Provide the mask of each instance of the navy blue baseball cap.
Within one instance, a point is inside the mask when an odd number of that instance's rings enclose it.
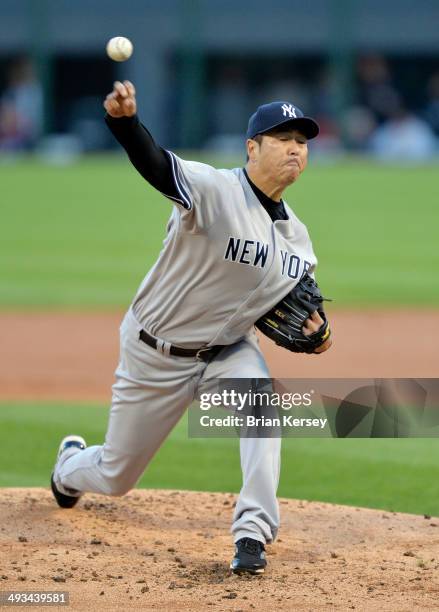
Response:
[[[319,132],[319,126],[312,118],[304,116],[303,112],[296,106],[292,103],[281,101],[278,101],[260,106],[254,114],[250,117],[246,137],[250,139],[254,138],[257,134],[261,134],[284,124],[291,124],[291,128],[299,130],[309,139],[316,137]]]

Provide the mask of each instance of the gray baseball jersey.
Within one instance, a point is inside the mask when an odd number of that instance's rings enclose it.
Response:
[[[144,279],[133,302],[133,310],[137,319],[150,334],[185,348],[232,344],[247,334],[255,321],[288,293],[306,271],[313,272],[317,262],[306,227],[287,205],[288,220],[278,220],[273,223],[254,193],[241,169],[219,170],[202,163],[183,160],[170,152],[175,182],[181,196],[170,217],[162,250],[156,263]]]

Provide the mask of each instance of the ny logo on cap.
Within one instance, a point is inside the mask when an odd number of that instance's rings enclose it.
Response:
[[[297,118],[296,115],[296,111],[295,107],[291,104],[283,104],[281,108],[282,108],[283,112],[283,115],[286,116],[288,115],[290,118]]]

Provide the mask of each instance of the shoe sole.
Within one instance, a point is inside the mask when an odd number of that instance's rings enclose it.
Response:
[[[64,450],[64,446],[67,441],[77,442],[84,446],[84,448],[87,448],[87,445],[85,441],[81,436],[73,435],[69,435],[65,437],[64,437],[61,442],[58,450],[57,461]]]
[[[265,572],[265,568],[254,569],[246,568],[234,568],[230,565],[231,572],[238,575],[247,574],[256,575],[260,575],[264,573]]]

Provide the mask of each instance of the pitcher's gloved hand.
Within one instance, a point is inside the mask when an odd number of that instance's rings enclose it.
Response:
[[[332,342],[330,338],[331,331],[322,304],[324,299],[317,284],[311,276],[305,274],[293,290],[256,322],[255,326],[263,333],[277,344],[293,352],[310,354],[323,352],[331,346]]]

